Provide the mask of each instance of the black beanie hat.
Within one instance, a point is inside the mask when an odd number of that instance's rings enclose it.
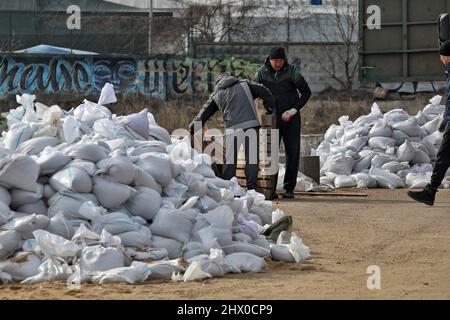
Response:
[[[440,55],[445,56],[450,56],[450,41],[445,41],[440,47],[439,51]]]
[[[285,59],[286,61],[286,55],[285,51],[283,47],[272,47],[269,54],[269,59]]]

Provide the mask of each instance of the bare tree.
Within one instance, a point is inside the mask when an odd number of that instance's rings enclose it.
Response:
[[[358,25],[358,6],[354,1],[348,0],[332,0],[330,5],[323,14],[311,14],[312,19],[311,28],[317,33],[320,43],[320,49],[313,52],[312,57],[322,70],[339,83],[342,89],[346,91],[351,91],[353,86],[358,67],[358,59],[359,45],[357,41]]]
[[[257,5],[257,1],[247,0],[215,0],[207,1],[207,4],[200,4],[191,0],[173,0],[184,8],[182,11],[182,18],[185,32],[190,35],[190,41],[207,42],[230,42],[237,38],[254,37],[259,33],[262,34],[264,31],[260,18],[257,23],[258,17],[264,16],[267,17],[270,9]]]

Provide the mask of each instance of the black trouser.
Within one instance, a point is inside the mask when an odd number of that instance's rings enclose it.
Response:
[[[296,186],[299,167],[300,153],[300,143],[301,131],[300,133],[301,122],[299,112],[289,122],[285,122],[281,120],[281,116],[277,116],[277,127],[279,130],[280,145],[282,140],[284,145],[285,151],[285,158],[286,168],[284,180],[284,189],[288,192],[293,192]],[[278,179],[278,173],[277,175],[277,181]]]
[[[443,137],[442,143],[438,152],[437,156],[437,160],[434,167],[433,172],[431,179],[431,186],[436,189],[440,186],[450,165],[450,123],[448,123],[445,130]]]
[[[247,190],[256,189],[259,163],[259,127],[242,130],[239,130],[233,135],[226,134],[226,153],[225,162],[223,168],[222,178],[228,180],[229,180],[236,175],[237,161],[239,149],[243,143],[244,145],[246,166],[245,164],[245,173],[247,180]]]

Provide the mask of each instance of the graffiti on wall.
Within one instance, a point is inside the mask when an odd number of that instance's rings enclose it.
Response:
[[[0,56],[0,96],[11,95],[19,93],[59,93],[70,92],[83,95],[98,93],[106,82],[113,84],[117,92],[125,95],[132,94],[140,94],[165,99],[169,97],[187,94],[207,94],[213,91],[216,77],[220,70],[224,69],[229,73],[237,77],[249,79],[255,75],[259,65],[240,59],[231,58],[218,60],[214,59],[193,59],[188,57],[177,59],[169,58],[165,59],[151,58],[146,59],[127,57],[112,57],[102,56],[75,58],[77,57],[35,57],[15,55],[13,56]]]

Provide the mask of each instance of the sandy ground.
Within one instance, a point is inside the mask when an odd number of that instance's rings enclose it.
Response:
[[[450,299],[450,191],[439,191],[436,206],[431,208],[409,201],[404,190],[370,190],[368,198],[320,197],[303,196],[291,201],[277,201],[273,206],[278,206],[294,217],[294,228],[311,248],[312,258],[304,264],[290,264],[271,261],[266,272],[257,274],[228,275],[222,278],[190,283],[150,282],[139,285],[83,285],[80,290],[68,290],[64,283],[47,283],[36,285],[0,285],[0,299]],[[367,290],[367,267],[375,264],[381,269],[381,290]]]

